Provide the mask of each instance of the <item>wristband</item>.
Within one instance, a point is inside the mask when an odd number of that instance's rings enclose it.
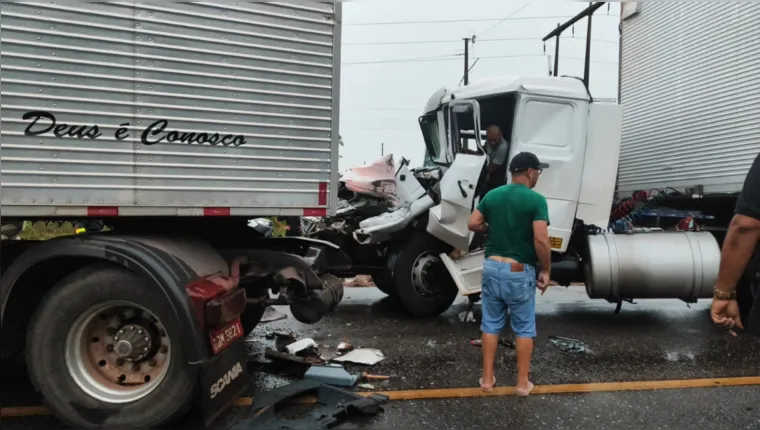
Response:
[[[716,288],[714,288],[714,299],[719,300],[736,300],[736,291],[728,292],[722,291]]]

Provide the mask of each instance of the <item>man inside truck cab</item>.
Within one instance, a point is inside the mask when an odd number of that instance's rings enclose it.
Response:
[[[758,154],[746,177],[742,190],[735,207],[735,214],[730,224],[721,252],[721,258],[718,277],[711,308],[711,316],[714,323],[731,330],[731,334],[735,336],[734,328],[744,329],[736,296],[737,285],[750,264],[758,264],[759,257],[756,253],[760,239],[760,154]],[[758,306],[757,292],[753,292],[755,296],[755,304],[750,314],[752,320],[752,313],[760,313]],[[751,321],[750,329],[758,329],[760,321]],[[760,271],[760,267],[753,267],[749,270]],[[754,253],[757,257],[752,261]]]
[[[503,137],[502,131],[498,125],[492,125],[487,128],[486,139],[484,149],[488,159],[488,163],[485,167],[481,178],[485,179],[485,185],[482,189],[481,197],[491,190],[498,187],[506,184],[507,168],[507,162],[509,147],[508,143]],[[463,152],[469,154],[480,155],[479,151],[475,150],[464,149]]]
[[[488,157],[487,174],[487,181],[486,192],[506,184],[508,149],[508,144],[503,137],[500,127],[496,125],[492,125],[487,130],[487,140],[484,148]]]

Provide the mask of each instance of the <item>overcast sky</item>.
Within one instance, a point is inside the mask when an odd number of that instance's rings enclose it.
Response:
[[[416,121],[429,97],[439,88],[459,85],[463,75],[464,37],[476,35],[476,42],[470,51],[471,63],[480,58],[470,73],[470,83],[486,77],[502,75],[548,75],[548,57],[554,54],[554,42],[546,42],[546,55],[541,39],[559,23],[565,21],[584,9],[588,3],[566,1],[482,0],[362,0],[344,3],[340,129],[345,145],[341,150],[340,170],[374,161],[381,156],[381,142],[385,144],[385,154],[393,153],[397,160],[402,156],[411,160],[413,166],[421,165],[425,147]],[[591,93],[598,98],[617,98],[619,4],[613,3],[610,9],[605,6],[595,13],[592,31]],[[575,25],[575,37],[570,30],[565,32],[560,47],[560,73],[582,77],[586,29],[585,19]],[[408,24],[389,24],[410,21],[417,22]],[[421,21],[439,21],[432,23],[418,23]],[[410,43],[432,41],[437,43]]]

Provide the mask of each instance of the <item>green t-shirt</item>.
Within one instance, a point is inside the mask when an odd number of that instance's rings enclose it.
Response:
[[[476,208],[483,214],[489,226],[488,238],[486,244],[485,257],[498,256],[512,259],[524,264],[537,265],[537,257],[534,244],[533,221],[549,221],[547,202],[542,195],[521,184],[510,184],[490,190]]]

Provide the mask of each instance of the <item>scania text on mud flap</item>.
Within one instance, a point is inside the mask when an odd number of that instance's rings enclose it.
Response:
[[[221,377],[211,386],[209,398],[212,400],[216,398],[229,384],[239,377],[243,373],[243,369],[241,363],[237,362],[233,367]]]
[[[216,356],[203,366],[200,373],[201,385],[201,409],[204,423],[208,426],[240,396],[244,393],[249,386],[249,376],[247,370],[247,351],[243,340],[238,340],[220,354]]]
[[[163,428],[182,418],[200,399],[207,422],[220,414],[248,385],[243,337],[256,327],[269,304],[291,305],[293,315],[303,323],[315,323],[339,304],[344,288],[331,273],[351,265],[347,256],[334,244],[297,237],[264,239],[265,232],[247,225],[254,218],[334,215],[337,201],[342,7],[339,2],[306,7],[287,3],[240,3],[232,14],[225,3],[139,2],[2,2],[3,42],[0,47],[3,137],[0,158],[0,219],[2,263],[0,269],[0,360],[24,355],[32,383],[54,416],[72,428],[101,429]],[[274,45],[282,31],[260,22],[261,13],[281,16],[280,22],[296,34],[285,49]],[[27,38],[39,39],[37,49],[56,51],[29,64]],[[240,70],[261,66],[262,57],[269,64],[253,77],[240,75]],[[167,24],[183,29],[181,41],[165,32]],[[230,27],[241,22],[249,23],[230,40]],[[60,21],[67,23],[53,32],[43,30]],[[150,43],[140,32],[163,39]]]

